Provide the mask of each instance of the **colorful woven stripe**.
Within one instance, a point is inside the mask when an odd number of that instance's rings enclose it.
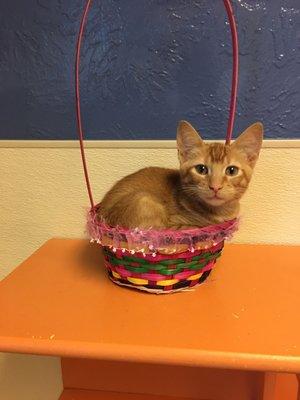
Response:
[[[150,292],[159,294],[160,293],[167,293],[174,292],[190,288],[199,284],[205,281],[208,277],[211,271],[211,270],[202,273],[197,275],[193,280],[182,280],[172,285],[168,286],[164,286],[154,285],[150,283],[147,284],[141,280],[137,278],[130,278],[130,280],[125,280],[115,276],[114,272],[109,270],[108,272],[110,278],[113,282],[122,286],[138,289]],[[167,280],[165,283],[168,284]]]
[[[125,286],[148,289],[157,292],[168,292],[194,286],[204,281],[210,273],[214,265],[216,260],[221,254],[223,242],[206,250],[200,250],[194,253],[189,252],[171,255],[164,255],[160,254],[156,259],[150,255],[144,255],[137,253],[133,255],[128,251],[112,251],[110,248],[104,247],[104,251],[105,265],[108,270],[110,278],[115,282]]]

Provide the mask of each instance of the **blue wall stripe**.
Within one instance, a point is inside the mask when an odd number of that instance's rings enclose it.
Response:
[[[174,139],[178,119],[187,119],[199,129],[205,138],[218,139],[225,136],[228,111],[231,71],[231,50],[230,35],[222,0],[175,0],[171,1],[155,0],[95,0],[90,14],[83,50],[82,83],[83,120],[88,139]],[[76,139],[73,86],[73,73],[75,40],[83,4],[83,0],[11,0],[2,7],[0,29],[0,139]],[[300,120],[297,115],[300,108],[300,0],[233,0],[240,40],[240,82],[235,135],[256,120],[264,121],[267,138],[300,138]]]

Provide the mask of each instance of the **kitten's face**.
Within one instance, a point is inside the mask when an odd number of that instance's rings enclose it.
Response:
[[[206,144],[204,143],[194,128],[187,121],[181,121],[178,126],[177,137],[177,144],[180,163],[180,168],[183,190],[190,197],[206,203],[211,206],[216,207],[224,205],[234,200],[239,200],[247,188],[251,178],[254,167],[258,157],[262,142],[263,134],[263,127],[261,123],[257,123],[252,125],[238,137],[234,143],[230,145],[226,145],[218,143]]]

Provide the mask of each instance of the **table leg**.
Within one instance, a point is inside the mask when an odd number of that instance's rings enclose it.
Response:
[[[298,383],[295,374],[281,373],[266,372],[265,375],[264,381],[263,400],[300,400],[300,391],[298,390],[300,378],[300,375],[298,375]]]

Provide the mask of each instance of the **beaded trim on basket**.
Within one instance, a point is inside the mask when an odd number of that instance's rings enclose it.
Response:
[[[216,245],[231,237],[234,232],[238,229],[238,218],[218,224],[209,226],[202,228],[194,228],[174,230],[175,229],[141,229],[137,228],[133,229],[127,229],[119,226],[113,227],[107,225],[104,221],[100,220],[97,214],[97,210],[90,210],[88,216],[87,229],[91,240],[103,245],[112,248],[114,252],[118,249],[131,250],[133,255],[135,250],[144,253],[150,253],[154,254],[159,253],[161,249],[170,249],[175,248],[173,252],[170,250],[169,253],[173,253],[177,253],[180,248],[193,252],[197,249],[201,248],[200,243],[203,249]]]

